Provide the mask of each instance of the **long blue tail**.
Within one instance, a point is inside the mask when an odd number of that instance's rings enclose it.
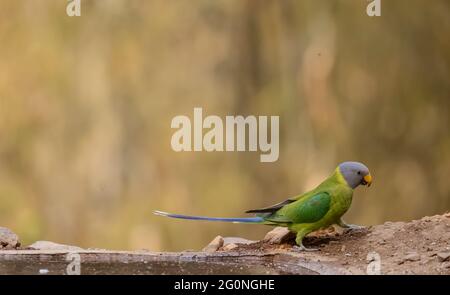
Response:
[[[154,215],[164,216],[168,217],[181,219],[196,220],[217,221],[225,222],[240,223],[259,223],[265,220],[262,219],[264,218],[259,217],[241,218],[222,218],[212,217],[192,216],[176,214],[175,214],[159,211],[153,211]]]

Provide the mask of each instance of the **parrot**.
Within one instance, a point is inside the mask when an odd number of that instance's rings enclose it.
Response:
[[[201,216],[194,216],[175,214],[159,211],[153,211],[155,215],[181,219],[212,221],[239,223],[262,224],[266,225],[286,227],[292,232],[296,234],[295,244],[294,248],[299,251],[314,251],[318,249],[306,248],[303,244],[303,240],[306,235],[317,230],[328,227],[335,224],[343,228],[357,229],[363,227],[345,223],[342,217],[350,207],[352,200],[354,190],[360,185],[365,185],[370,186],[373,180],[368,168],[363,164],[359,162],[348,161],[339,164],[331,175],[322,182],[315,188],[307,192],[297,196],[292,197],[284,201],[268,207],[249,210],[244,213],[253,213],[255,217],[233,218],[207,217]]]

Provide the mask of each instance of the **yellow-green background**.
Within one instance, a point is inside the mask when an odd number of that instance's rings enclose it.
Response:
[[[180,221],[153,216],[154,209],[199,215],[240,216],[247,209],[269,205],[313,187],[329,174],[340,161],[356,159],[368,165],[375,177],[371,189],[358,188],[346,221],[369,225],[391,220],[407,220],[448,211],[450,207],[450,83],[450,1],[382,0],[382,17],[366,16],[366,0],[310,0],[304,1],[210,0],[82,0],[82,16],[71,18],[66,15],[66,0],[0,0],[0,224],[17,232],[25,244],[39,239],[90,247],[163,250],[199,249],[217,234],[260,239],[269,228],[260,226]],[[203,107],[204,115],[280,115],[280,159],[274,163],[259,163],[259,153],[176,153],[170,148],[171,120],[176,115],[192,115],[193,107]]]

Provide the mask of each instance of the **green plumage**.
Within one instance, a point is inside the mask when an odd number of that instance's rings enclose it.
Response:
[[[261,223],[271,225],[288,227],[289,229],[297,234],[296,243],[302,246],[303,237],[309,233],[322,228],[327,227],[333,224],[343,224],[341,218],[349,208],[352,200],[353,190],[346,182],[343,177],[338,167],[332,175],[313,190],[299,196],[292,198],[284,203],[288,203],[278,209],[279,205],[258,210],[259,209],[248,211],[254,212],[265,220]],[[270,212],[270,208],[275,208],[274,212]],[[264,213],[256,213],[261,210]]]

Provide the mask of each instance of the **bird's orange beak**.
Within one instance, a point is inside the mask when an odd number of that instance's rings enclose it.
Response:
[[[368,174],[363,177],[364,183],[365,185],[366,183],[369,188],[372,182],[372,178],[371,174]]]

